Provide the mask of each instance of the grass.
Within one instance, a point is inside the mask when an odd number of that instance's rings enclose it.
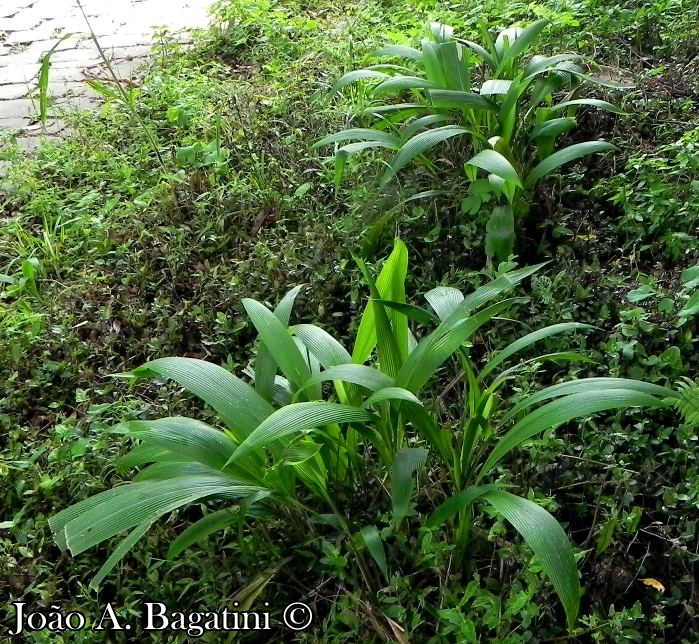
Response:
[[[336,192],[331,167],[310,148],[321,136],[361,122],[362,91],[331,100],[322,92],[345,72],[365,65],[387,39],[408,43],[422,35],[429,18],[452,24],[461,34],[474,35],[481,18],[494,28],[542,17],[553,19],[549,43],[593,54],[609,73],[632,77],[638,87],[620,97],[629,118],[589,115],[580,120],[581,137],[601,136],[618,144],[622,152],[602,164],[579,165],[536,191],[535,200],[546,224],[526,230],[530,250],[519,263],[551,260],[517,314],[533,328],[565,319],[591,323],[600,328],[587,339],[606,375],[640,377],[663,384],[696,375],[696,321],[679,322],[681,271],[697,263],[696,226],[697,103],[696,44],[690,39],[692,3],[676,0],[608,6],[595,2],[483,3],[469,11],[458,5],[364,1],[355,5],[218,2],[220,15],[192,52],[157,57],[134,95],[134,113],[123,101],[109,100],[99,113],[72,115],[72,135],[25,156],[6,136],[0,155],[13,164],[0,183],[0,433],[3,437],[0,480],[0,595],[39,606],[59,605],[95,617],[110,600],[120,616],[137,620],[142,600],[164,601],[172,609],[219,608],[294,552],[294,561],[281,564],[252,605],[269,601],[276,621],[285,603],[307,599],[317,610],[316,623],[299,641],[401,641],[388,619],[401,626],[408,641],[539,641],[566,637],[550,587],[542,586],[539,567],[495,512],[484,516],[473,539],[476,568],[464,576],[449,568],[453,548],[436,534],[422,534],[418,559],[412,541],[391,544],[413,564],[395,574],[376,597],[364,596],[346,545],[319,526],[300,544],[281,522],[215,537],[173,562],[166,561],[167,545],[201,510],[175,515],[142,541],[97,595],[85,586],[111,549],[96,549],[74,559],[59,553],[48,531],[49,515],[125,478],[112,464],[126,446],[108,428],[122,420],[178,414],[208,416],[176,387],[141,384],[135,388],[109,376],[170,354],[206,358],[239,371],[248,363],[255,333],[243,316],[243,296],[273,303],[293,285],[308,284],[294,311],[297,320],[321,323],[347,344],[365,295],[349,251],[362,251],[371,262],[383,258],[397,233],[410,244],[409,292],[418,295],[442,282],[466,290],[482,278],[482,227],[462,217],[456,197],[466,183],[447,168],[438,177],[449,190],[431,199],[409,200],[436,183],[417,168],[380,190],[375,163],[350,160],[346,183]],[[579,549],[583,614],[572,641],[694,641],[699,628],[696,619],[698,469],[695,432],[669,416],[629,414],[570,424],[511,458],[503,480],[541,503],[562,521]],[[37,634],[30,641],[105,641],[89,631],[81,639]],[[520,324],[504,320],[497,328],[498,339],[518,337]],[[641,582],[648,577],[662,581],[665,593]],[[570,376],[598,375],[595,367],[582,367]],[[541,381],[566,372],[533,373]],[[348,512],[366,501],[348,498]],[[483,337],[481,350],[486,354],[493,338]]]

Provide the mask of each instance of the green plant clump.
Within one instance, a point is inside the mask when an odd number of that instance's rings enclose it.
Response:
[[[584,57],[574,54],[539,55],[532,52],[548,21],[540,20],[525,28],[512,27],[501,31],[494,40],[488,30],[482,29],[482,45],[455,37],[453,27],[434,22],[430,24],[431,38],[423,38],[421,50],[397,45],[387,46],[378,52],[378,57],[404,60],[406,64],[382,63],[350,72],[338,80],[333,89],[339,91],[353,83],[367,79],[379,81],[371,88],[371,96],[381,103],[366,108],[365,114],[375,118],[372,128],[350,128],[325,137],[316,143],[317,147],[349,141],[335,149],[335,179],[340,182],[348,155],[372,148],[386,148],[396,151],[380,181],[385,184],[410,162],[418,158],[431,165],[423,156],[437,145],[455,137],[464,137],[468,143],[459,152],[461,163],[471,183],[463,207],[467,216],[477,215],[486,203],[494,202],[486,227],[485,243],[487,256],[505,261],[513,250],[517,231],[531,210],[534,188],[539,181],[553,175],[561,166],[591,154],[615,149],[613,145],[602,140],[569,144],[556,150],[556,144],[577,126],[576,114],[584,105],[622,114],[620,109],[605,100],[579,97],[586,84],[619,88],[621,84],[590,76],[586,71]],[[384,96],[406,100],[399,103],[383,103]],[[478,170],[486,172],[487,179],[478,179]]]
[[[390,478],[388,498],[394,530],[399,532],[411,510],[415,475],[433,461],[447,474],[446,500],[419,519],[424,529],[438,528],[458,515],[453,528],[457,566],[463,566],[468,556],[474,509],[480,501],[489,503],[514,526],[539,558],[564,607],[570,629],[574,626],[578,612],[580,591],[573,550],[560,524],[538,504],[505,490],[494,475],[496,466],[525,441],[570,421],[604,411],[632,407],[660,407],[683,397],[672,389],[629,379],[591,378],[559,383],[518,399],[501,393],[527,362],[589,360],[575,351],[540,355],[505,369],[503,364],[545,338],[588,328],[576,323],[556,324],[527,334],[496,352],[481,367],[471,358],[467,344],[478,330],[517,301],[501,296],[542,267],[538,266],[507,272],[467,296],[455,289],[439,287],[425,294],[433,312],[406,303],[407,248],[399,240],[376,281],[358,260],[373,295],[362,316],[352,354],[320,326],[288,323],[299,286],[288,293],[273,312],[256,300],[244,300],[245,308],[259,335],[252,386],[221,367],[195,358],[162,358],[135,369],[132,376],[170,378],[214,408],[223,424],[221,429],[186,416],[128,422],[116,427],[137,443],[120,461],[122,467],[144,466],[133,482],[99,494],[65,509],[50,520],[58,545],[76,555],[126,530],[131,530],[91,581],[95,587],[159,518],[180,507],[211,498],[232,502],[234,510],[222,508],[189,527],[169,548],[172,556],[212,532],[252,517],[295,516],[297,521],[328,522],[353,541],[362,575],[370,589],[374,578],[359,553],[366,548],[387,581],[390,577],[383,543],[376,525],[365,525],[336,506],[337,493],[348,496],[366,468],[366,459],[374,453],[379,462],[376,476]],[[425,388],[451,356],[456,356],[465,378],[461,420],[454,426],[446,428],[432,411]],[[408,318],[438,326],[418,340],[409,329]],[[324,393],[325,382],[334,386]]]

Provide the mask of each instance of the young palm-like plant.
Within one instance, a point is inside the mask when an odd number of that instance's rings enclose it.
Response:
[[[488,256],[506,260],[513,248],[516,230],[529,212],[533,189],[537,182],[553,174],[563,165],[590,154],[615,149],[605,141],[590,141],[573,144],[555,151],[556,142],[575,128],[577,112],[583,105],[621,114],[619,109],[607,101],[578,97],[585,83],[618,88],[624,85],[589,76],[585,71],[583,58],[577,54],[535,55],[531,50],[547,23],[541,19],[525,29],[515,28],[504,29],[494,40],[486,29],[482,30],[483,45],[455,37],[451,27],[438,23],[430,23],[432,39],[423,38],[420,50],[402,46],[389,46],[378,52],[378,56],[405,59],[405,65],[382,63],[348,73],[338,80],[333,89],[339,91],[354,82],[366,80],[376,82],[371,92],[381,103],[365,111],[376,119],[372,128],[350,128],[325,137],[316,143],[315,148],[335,144],[335,181],[341,181],[348,155],[381,146],[395,152],[381,180],[384,185],[395,177],[396,173],[417,158],[428,164],[425,154],[437,145],[456,137],[465,137],[467,158],[465,168],[472,185],[464,204],[467,213],[475,216],[494,195],[502,203],[492,209],[486,230],[486,249]],[[385,102],[384,96],[400,100],[408,93],[409,102]],[[487,173],[487,180],[476,181],[479,168]]]
[[[533,436],[572,420],[623,407],[654,407],[681,396],[671,390],[633,380],[613,379],[576,380],[546,388],[501,410],[510,401],[499,397],[503,385],[516,373],[516,366],[500,372],[501,366],[541,339],[586,328],[572,323],[554,325],[527,335],[492,356],[478,373],[466,346],[480,328],[511,306],[514,300],[502,296],[541,267],[535,266],[505,273],[465,297],[457,290],[440,287],[426,294],[434,313],[406,303],[407,248],[399,240],[376,280],[360,260],[372,297],[363,313],[352,353],[318,325],[288,323],[297,288],[288,293],[274,311],[249,298],[242,302],[260,337],[250,385],[223,368],[204,361],[185,358],[165,358],[150,362],[132,372],[137,378],[163,377],[173,380],[214,408],[222,423],[221,429],[184,416],[126,423],[118,427],[138,443],[120,460],[123,467],[145,466],[130,483],[99,494],[63,510],[49,520],[58,545],[75,555],[109,538],[131,529],[91,582],[95,587],[157,520],[179,508],[213,498],[236,506],[235,513],[225,508],[206,516],[183,532],[169,549],[172,556],[204,537],[245,517],[282,516],[303,521],[319,513],[352,539],[361,573],[369,587],[375,577],[363,560],[361,549],[368,551],[385,577],[389,576],[386,554],[377,527],[348,518],[338,509],[330,489],[351,489],[356,473],[367,471],[366,459],[376,454],[380,476],[388,472],[394,529],[400,530],[410,509],[417,474],[430,458],[445,470],[450,487],[449,498],[426,519],[425,528],[438,526],[458,515],[454,536],[461,560],[467,556],[474,513],[480,502],[487,502],[512,523],[539,558],[565,608],[570,625],[577,615],[579,587],[572,547],[559,523],[537,504],[508,492],[494,478],[494,468],[513,450]],[[445,428],[419,397],[453,355],[457,356],[466,375],[467,389],[462,426]],[[410,318],[437,327],[417,341],[409,329]],[[542,357],[555,360],[585,359],[577,353],[564,352]]]

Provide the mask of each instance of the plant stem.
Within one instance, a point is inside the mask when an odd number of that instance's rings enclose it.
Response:
[[[95,44],[101,57],[121,96],[125,104],[141,127],[151,147],[155,153],[159,163],[163,170],[167,170],[165,164],[156,142],[145,122],[138,112],[135,106],[126,93],[119,79],[116,75],[105,53],[100,44],[88,18],[84,10],[80,0],[77,0],[77,4],[87,24],[91,37]]]

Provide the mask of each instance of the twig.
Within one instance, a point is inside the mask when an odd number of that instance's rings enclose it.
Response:
[[[104,63],[124,102],[135,118],[141,126],[163,170],[166,170],[166,166],[158,148],[157,144],[146,124],[130,100],[120,80],[116,75],[107,56],[101,46],[86,14],[80,0],[76,0],[79,8],[87,24],[92,39],[95,44]]]

